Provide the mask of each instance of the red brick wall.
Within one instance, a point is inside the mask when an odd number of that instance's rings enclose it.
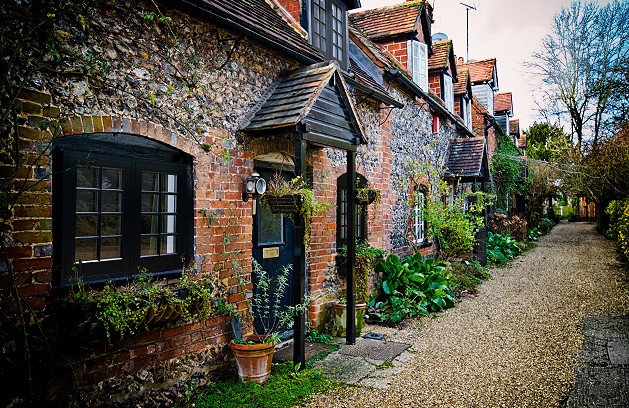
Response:
[[[441,98],[442,98],[441,87],[441,76],[439,72],[429,72],[428,81],[430,90],[432,91]]]
[[[383,47],[393,55],[402,67],[407,68],[407,60],[408,55],[407,50],[407,43],[405,37],[399,37],[394,39],[383,42],[379,42],[378,44]]]
[[[12,226],[12,242],[7,249],[7,267],[12,269],[18,291],[40,319],[51,319],[54,304],[65,295],[52,291],[52,199],[50,178],[51,158],[48,154],[37,155],[37,149],[50,143],[54,133],[56,137],[103,132],[126,133],[143,136],[172,146],[194,157],[195,191],[194,203],[195,215],[195,256],[203,261],[195,266],[202,277],[217,272],[218,278],[230,295],[227,300],[239,310],[245,307],[243,296],[234,292],[238,282],[229,268],[216,268],[224,259],[223,235],[227,216],[251,220],[252,214],[251,202],[245,204],[241,198],[243,176],[250,174],[253,164],[252,153],[238,153],[234,148],[230,165],[226,166],[220,157],[206,154],[199,144],[155,123],[117,116],[79,116],[59,119],[59,108],[51,105],[51,95],[33,90],[25,90],[18,96],[18,118],[23,124],[19,129],[19,136],[25,147],[21,153],[27,160],[14,172],[15,167],[3,164],[0,168],[0,177],[14,177],[14,193],[24,184],[28,190],[19,196],[13,210]],[[136,335],[107,344],[104,338],[87,343],[60,344],[59,348],[68,346],[65,355],[73,364],[78,383],[83,385],[174,358],[206,351],[220,360],[224,358],[224,346],[232,337],[228,316],[216,316],[202,323],[192,323]],[[233,228],[237,238],[230,246],[229,250],[240,249],[236,258],[247,270],[250,266],[252,222],[240,222]],[[198,213],[202,209],[211,209],[222,215],[214,225],[208,227],[206,219]],[[62,375],[51,382],[50,393],[72,386],[72,382]],[[206,133],[205,142],[209,144],[219,142],[227,136],[224,130],[211,130]],[[11,275],[3,272],[0,276],[0,289],[13,286]],[[42,131],[43,123],[50,123],[49,127]],[[57,367],[58,373],[64,372],[62,367]]]
[[[463,117],[461,108],[462,103],[462,99],[461,95],[455,95],[454,98],[454,103],[455,113],[461,117]]]

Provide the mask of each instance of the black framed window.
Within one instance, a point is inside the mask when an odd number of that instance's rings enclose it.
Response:
[[[160,143],[132,135],[116,136],[108,134],[70,136],[58,139],[53,145],[53,253],[56,284],[65,286],[75,274],[74,267],[85,282],[95,282],[117,279],[136,275],[139,267],[143,267],[153,274],[177,273],[181,271],[184,262],[188,262],[192,255],[193,206],[191,157]]]
[[[355,203],[353,198],[348,197],[347,186],[347,174],[344,174],[337,179],[337,249],[339,250],[348,243],[348,210],[350,203]],[[358,241],[365,241],[367,237],[367,210],[365,205],[355,204],[355,236]],[[356,188],[364,188],[368,185],[364,176],[357,173]]]
[[[347,21],[347,7],[341,0],[312,0],[311,5],[311,31],[310,36],[312,44],[322,52],[327,58],[338,60],[342,68],[347,69],[347,50],[348,46]]]

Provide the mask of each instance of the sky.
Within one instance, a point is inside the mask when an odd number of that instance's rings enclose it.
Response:
[[[521,132],[528,129],[536,120],[540,121],[535,104],[536,79],[531,76],[523,64],[533,53],[541,48],[542,39],[551,32],[551,19],[561,8],[570,4],[570,0],[462,0],[466,4],[477,8],[469,11],[469,57],[472,61],[495,57],[497,61],[499,92],[512,92],[513,98],[514,119],[519,119]],[[455,55],[466,57],[466,9],[459,0],[430,0],[434,8],[432,33],[443,32],[453,41]],[[367,9],[402,3],[404,0],[361,0],[362,9]]]

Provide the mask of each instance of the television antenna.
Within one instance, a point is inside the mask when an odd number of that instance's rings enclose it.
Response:
[[[466,9],[466,29],[467,53],[467,57],[466,61],[469,61],[469,11],[472,9],[477,11],[476,7],[466,4],[461,2],[460,4],[464,6]]]

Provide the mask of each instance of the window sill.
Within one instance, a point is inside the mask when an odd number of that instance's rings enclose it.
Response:
[[[433,241],[427,240],[425,240],[420,243],[415,243],[415,245],[419,245],[419,249],[429,247],[433,245]]]

